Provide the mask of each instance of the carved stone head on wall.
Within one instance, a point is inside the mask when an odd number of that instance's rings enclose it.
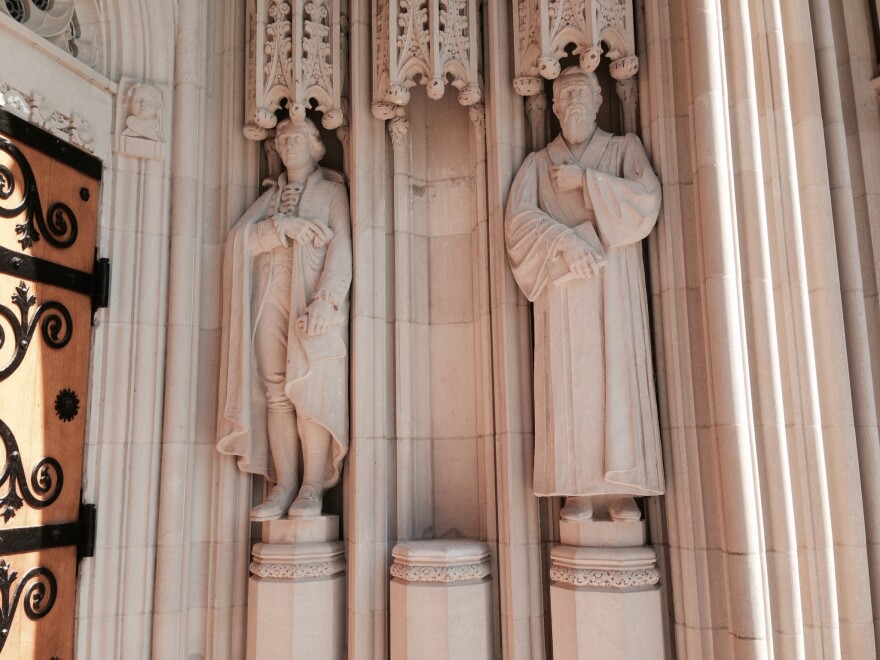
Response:
[[[132,84],[127,91],[125,99],[126,121],[126,127],[121,134],[125,136],[138,137],[156,141],[162,141],[160,117],[163,104],[162,92],[154,86],[146,84]]]

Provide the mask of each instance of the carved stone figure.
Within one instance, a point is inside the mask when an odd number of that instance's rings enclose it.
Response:
[[[159,89],[150,85],[142,84],[132,84],[126,92],[126,108],[127,116],[125,120],[126,127],[122,132],[123,136],[142,138],[158,142],[163,141],[161,132],[160,113],[162,106],[162,95]]]
[[[266,476],[276,482],[265,502],[251,509],[252,520],[321,515],[323,492],[338,481],[348,441],[347,349],[348,293],[352,276],[351,230],[347,193],[341,175],[317,166],[325,151],[317,129],[309,120],[283,121],[278,126],[275,141],[277,152],[286,169],[234,226],[227,239],[224,268],[224,318],[217,446],[221,452],[238,456],[241,470]],[[299,482],[300,456],[304,467],[301,488]],[[269,454],[275,469],[269,469]]]
[[[582,521],[592,517],[596,496],[604,496],[612,521],[638,520],[641,514],[633,497],[663,494],[664,484],[652,366],[641,242],[656,224],[661,200],[661,188],[639,139],[635,135],[612,136],[597,127],[595,119],[603,97],[596,75],[571,66],[553,83],[553,108],[563,131],[547,148],[527,156],[510,191],[505,222],[506,244],[515,279],[527,298],[534,303],[535,359],[535,457],[534,492],[540,496],[568,495],[562,518]]]

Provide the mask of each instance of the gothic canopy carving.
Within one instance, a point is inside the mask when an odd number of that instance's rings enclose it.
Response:
[[[601,44],[607,47],[606,57],[611,61],[611,75],[618,80],[632,79],[638,69],[638,60],[635,55],[632,1],[628,0],[513,0],[516,43],[514,89],[522,96],[533,96],[543,90],[543,79],[555,79],[561,72],[560,59],[566,56],[566,47],[573,45],[575,55],[579,56],[581,69],[592,72],[598,66],[602,52]]]
[[[428,98],[437,99],[443,97],[447,83],[457,89],[459,102],[467,107],[477,104],[482,97],[478,71],[480,46],[479,0],[374,0],[374,94],[373,113],[377,118],[386,119],[401,115],[410,98],[410,90],[418,82],[426,86]]]
[[[348,0],[248,0],[248,47],[247,86],[244,134],[248,139],[264,140],[277,123],[276,113],[284,104],[293,119],[304,119],[306,110],[314,100],[317,110],[323,113],[322,124],[326,129],[334,129],[346,124],[347,103],[344,97],[344,84],[346,73],[348,18]]]

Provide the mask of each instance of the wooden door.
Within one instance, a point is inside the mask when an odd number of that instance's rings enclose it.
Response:
[[[5,462],[0,478],[0,659],[72,660],[77,557],[89,553],[94,529],[94,508],[81,505],[81,476],[94,294],[106,291],[105,267],[96,268],[95,247],[101,164],[96,158],[9,113],[0,111],[0,435],[5,453],[0,453]]]

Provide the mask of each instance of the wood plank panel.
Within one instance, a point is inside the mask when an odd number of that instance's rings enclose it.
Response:
[[[79,518],[83,444],[85,432],[91,336],[92,301],[88,291],[72,291],[61,285],[48,262],[85,273],[85,283],[94,267],[100,164],[28,125],[0,112],[0,283],[0,428],[5,466],[0,491],[0,657],[27,660],[72,659],[73,649],[77,547],[69,546],[21,552],[14,539],[20,538],[21,528],[75,522]],[[27,139],[19,140],[12,133],[16,126]],[[73,165],[85,159],[86,173]]]
[[[0,562],[7,562],[6,574],[9,578],[15,573],[15,579],[8,585],[10,602],[18,590],[19,599],[15,608],[11,610],[12,618],[3,620],[7,633],[4,639],[0,628],[0,658],[22,660],[49,660],[54,657],[60,660],[73,660],[76,554],[75,547],[65,547],[0,557]],[[31,575],[36,568],[50,572],[54,580],[47,579],[47,575]],[[35,617],[29,619],[28,604]],[[0,579],[5,573],[0,563]],[[4,587],[0,580],[0,589]]]

